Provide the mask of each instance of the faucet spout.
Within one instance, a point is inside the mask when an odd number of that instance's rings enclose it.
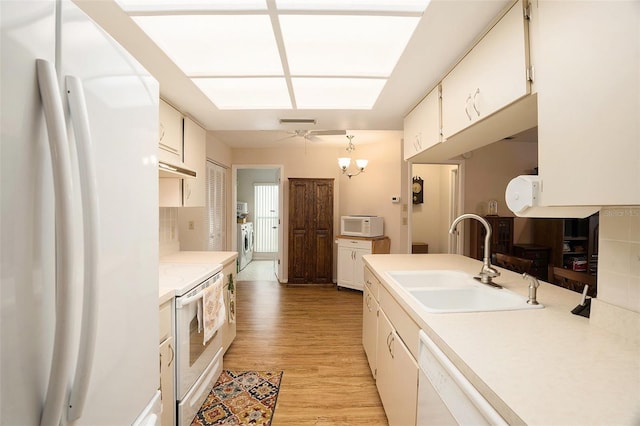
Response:
[[[483,265],[479,274],[480,280],[482,283],[496,287],[501,288],[500,284],[493,283],[492,279],[500,275],[500,274],[496,269],[492,267],[490,261],[491,257],[490,248],[491,236],[492,232],[490,224],[485,219],[478,215],[469,213],[470,214],[464,214],[456,218],[452,223],[449,230],[449,234],[454,234],[458,223],[465,219],[474,219],[479,221],[485,229],[484,253],[483,260]]]

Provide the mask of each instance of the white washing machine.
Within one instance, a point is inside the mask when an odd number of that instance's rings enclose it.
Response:
[[[239,269],[243,270],[249,262],[251,262],[253,255],[253,224],[249,222],[250,223],[238,224],[238,235],[237,239],[238,249]]]

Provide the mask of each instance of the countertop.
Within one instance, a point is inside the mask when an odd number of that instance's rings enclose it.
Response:
[[[160,263],[163,264],[171,263],[176,264],[216,264],[224,266],[231,262],[234,262],[237,257],[237,252],[229,251],[181,251],[160,257]],[[175,288],[163,286],[159,286],[159,303],[160,305],[172,299],[175,295]]]
[[[571,310],[580,302],[580,294],[541,281],[537,296],[538,301],[545,305],[545,309],[475,313],[427,313],[392,280],[387,276],[386,271],[400,270],[451,269],[477,274],[482,262],[462,256],[442,254],[380,255],[364,255],[364,261],[417,324],[427,333],[504,418],[510,424],[549,425],[616,425],[640,423],[640,346],[589,323],[589,319],[571,314]],[[528,293],[528,282],[518,274],[498,267],[502,275],[493,281],[525,297]]]

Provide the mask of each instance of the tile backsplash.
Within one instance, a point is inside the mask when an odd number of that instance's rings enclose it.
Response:
[[[159,242],[160,256],[172,253],[179,250],[178,218],[178,208],[174,207],[161,207],[159,210]]]
[[[640,206],[630,207],[611,207],[603,208],[600,213],[599,246],[598,273],[598,299],[616,306],[640,313]]]

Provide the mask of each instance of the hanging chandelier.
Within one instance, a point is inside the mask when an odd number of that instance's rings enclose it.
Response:
[[[353,173],[348,170],[351,164],[351,157],[339,157],[338,160],[338,164],[343,174],[347,175],[349,179],[354,176],[356,176],[365,171],[365,169],[369,161],[365,159],[359,159],[355,160],[357,171]],[[350,154],[355,150],[355,146],[352,141],[354,135],[347,135],[349,142],[346,151]]]

